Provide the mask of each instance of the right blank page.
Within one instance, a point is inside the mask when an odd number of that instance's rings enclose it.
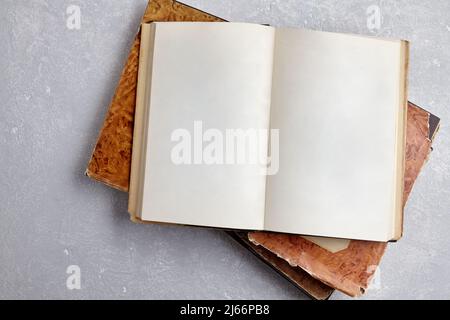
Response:
[[[388,241],[399,236],[402,210],[398,203],[401,196],[404,139],[405,63],[406,43],[401,41],[381,40],[357,36],[293,29],[278,29],[276,33],[271,113],[271,129],[279,129],[279,172],[267,178],[265,230],[309,235],[382,241]]]

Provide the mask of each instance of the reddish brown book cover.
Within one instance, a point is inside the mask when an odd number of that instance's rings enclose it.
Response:
[[[140,34],[135,39],[115,93],[109,108],[86,172],[89,177],[123,191],[128,191],[131,160],[131,152],[139,54]],[[292,250],[299,245],[307,252],[311,251],[311,255],[322,269],[329,267],[329,261],[325,259],[321,265],[320,258],[337,259],[325,254],[315,256],[321,248],[302,238],[286,239],[282,235],[262,233],[253,233],[251,238],[258,246],[248,240],[247,233],[237,233],[233,232],[229,234],[268,264],[312,297],[316,299],[327,299],[334,290],[316,278],[351,294],[355,291],[339,287],[338,283],[342,279],[338,273],[334,275],[333,270],[329,271],[332,276],[328,276],[323,279],[314,268],[306,268],[304,263],[297,259]],[[409,193],[416,178],[431,149],[432,134],[437,130],[439,122],[437,118],[410,103],[408,109],[408,125],[407,160],[405,176],[405,199]],[[225,21],[219,18],[175,1],[169,0],[151,0],[145,12],[142,22],[163,21]],[[375,243],[363,242],[359,244],[359,252],[372,254],[372,258],[377,265],[385,248]],[[370,275],[363,275],[355,282],[359,285],[358,290],[367,286]],[[346,256],[348,264],[355,264],[354,259],[349,253],[355,251],[351,249]],[[355,241],[350,246],[354,247]],[[269,248],[272,252],[264,248]],[[341,258],[341,262],[346,259]]]

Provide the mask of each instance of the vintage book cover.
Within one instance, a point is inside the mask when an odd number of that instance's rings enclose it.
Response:
[[[128,58],[123,70],[117,89],[110,105],[93,153],[87,168],[86,173],[89,177],[123,191],[128,191],[131,160],[131,152],[136,90],[140,34],[135,39]],[[312,297],[316,299],[326,299],[331,295],[333,289],[310,276],[311,270],[305,271],[299,267],[290,266],[286,261],[267,250],[262,246],[257,246],[250,242],[246,234],[232,232],[233,237],[267,263]],[[224,21],[219,18],[172,0],[151,0],[143,17],[143,22],[162,21]],[[408,166],[405,178],[406,184],[405,192],[411,188],[412,184],[419,173],[421,158],[427,158],[430,148],[408,140],[407,150],[411,149],[410,154],[421,154],[414,158],[416,165]],[[422,128],[429,127],[431,132],[437,131],[439,120],[425,111],[410,104],[408,120],[408,130],[413,126],[417,125]],[[412,122],[414,113],[410,112],[411,108],[416,108],[417,114]],[[305,239],[305,243],[311,243]]]

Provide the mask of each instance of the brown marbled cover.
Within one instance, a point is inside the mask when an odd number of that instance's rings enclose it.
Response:
[[[334,254],[305,239],[300,236],[265,232],[252,232],[247,235],[250,241],[256,245],[260,245],[284,259],[293,267],[300,267],[316,278],[333,287],[351,296],[358,296],[364,293],[368,287],[388,243],[352,240],[348,248]],[[434,132],[429,132],[430,114],[422,109],[410,103],[408,108],[407,129],[406,163],[405,172],[404,204],[405,204],[415,181],[431,150],[432,139]]]
[[[109,108],[86,172],[89,177],[123,191],[128,191],[131,160],[131,152],[137,78],[140,38],[139,33],[135,39],[114,96]],[[253,241],[261,240],[263,245],[258,247],[242,237],[240,243],[245,246],[287,278],[314,298],[319,299],[327,299],[334,290],[312,277],[300,268],[287,265],[285,261],[269,251],[264,249],[264,246],[273,247],[274,252],[280,256],[295,257],[292,244],[279,244],[272,234],[269,238],[265,233],[254,233]],[[172,0],[151,0],[142,19],[143,22],[160,21],[225,21],[219,18]],[[408,112],[408,148],[410,154],[428,154],[429,146],[423,144],[419,134],[414,141],[410,141],[411,137],[410,131],[424,132],[428,126],[428,113],[410,104]],[[419,156],[413,159],[410,156],[408,162],[416,165],[408,165],[405,177],[406,193],[410,191],[413,183],[419,172],[423,157]],[[378,263],[382,252],[372,249],[377,244],[363,242],[359,245],[360,251],[371,253],[375,251]],[[307,253],[310,247],[313,252],[320,252],[320,248],[301,238],[303,249]],[[343,265],[356,265],[360,262],[347,255],[348,261]],[[321,274],[312,268],[303,267],[310,273]],[[322,280],[332,285],[336,282],[327,278]],[[326,270],[327,260],[322,263],[321,271]],[[296,260],[293,264],[303,265]],[[367,283],[366,279],[359,283]],[[322,277],[316,275],[316,278],[322,279]],[[274,240],[270,244],[269,239]],[[323,256],[330,258],[327,254]]]

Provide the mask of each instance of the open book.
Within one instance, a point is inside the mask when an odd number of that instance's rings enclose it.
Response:
[[[260,230],[309,235],[381,241],[395,240],[401,237],[406,106],[406,81],[408,58],[408,42],[304,30],[286,29],[239,23],[169,23],[142,24],[141,44],[130,184],[129,211],[133,217],[149,221],[226,228]]]

